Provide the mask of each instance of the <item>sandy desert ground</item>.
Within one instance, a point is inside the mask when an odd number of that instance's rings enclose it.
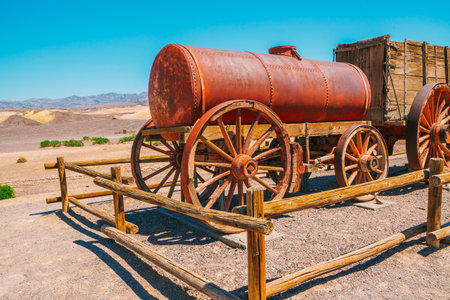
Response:
[[[68,161],[130,157],[131,143],[117,144],[117,139],[130,134],[123,134],[123,130],[135,132],[148,118],[148,106],[123,107],[87,108],[72,110],[0,111],[0,183],[12,185],[16,192],[16,198],[0,201],[0,299],[38,299],[61,298],[102,299],[193,299],[206,297],[103,235],[99,230],[103,222],[75,207],[67,214],[60,213],[61,203],[45,204],[45,197],[58,196],[59,188],[56,170],[44,170],[43,162],[54,162],[57,156],[62,156]],[[336,257],[418,224],[426,221],[427,191],[425,184],[415,184],[411,186],[382,193],[379,199],[394,201],[396,205],[373,211],[356,207],[352,201],[336,205],[293,213],[273,219],[275,229],[282,237],[267,242],[267,278],[276,278],[316,263]],[[274,298],[341,299],[450,299],[450,250],[445,244],[439,251],[425,245],[424,235],[421,235],[379,255],[313,280]],[[176,220],[163,215],[151,206],[126,197],[125,203],[127,220],[139,225],[141,231],[134,237],[147,243],[160,252],[226,289],[238,293],[244,291],[247,279],[245,250],[231,248]],[[110,138],[113,143],[105,145],[89,145],[79,148],[64,147],[40,149],[39,142],[45,139],[61,139],[80,138],[84,136],[100,136]],[[69,193],[74,194],[101,189],[92,184],[92,179],[72,172],[68,173]],[[316,190],[325,190],[337,187],[333,171],[322,170],[312,176],[311,185]],[[112,210],[111,197],[105,197],[86,201],[108,211]],[[407,161],[403,155],[391,159],[391,174],[400,171]],[[449,219],[449,192],[444,192],[442,217],[444,225]],[[21,155],[27,159],[26,163],[15,163]],[[129,165],[122,165],[125,174],[130,175]],[[109,173],[109,165],[99,169]]]

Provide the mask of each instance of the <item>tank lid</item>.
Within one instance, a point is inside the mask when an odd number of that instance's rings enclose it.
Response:
[[[298,53],[295,46],[287,45],[282,45],[284,46],[279,46],[268,49],[270,54],[279,55],[283,55],[293,57],[299,59],[297,60],[302,60],[301,56]]]

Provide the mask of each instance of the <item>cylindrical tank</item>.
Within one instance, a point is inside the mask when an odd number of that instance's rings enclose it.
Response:
[[[232,51],[169,44],[160,51],[153,64],[150,76],[148,94],[151,115],[156,127],[167,127],[185,125],[193,125],[202,114],[219,103],[235,99],[248,99],[262,102],[276,112],[282,121],[291,123],[304,122],[363,120],[370,103],[370,86],[367,78],[361,70],[355,66],[347,63],[327,62],[301,58],[294,46],[281,46],[270,49],[268,54]]]

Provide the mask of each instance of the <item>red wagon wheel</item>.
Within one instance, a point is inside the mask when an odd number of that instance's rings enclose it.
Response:
[[[182,163],[181,176],[182,189],[187,202],[203,207],[229,211],[235,205],[244,205],[244,189],[260,185],[270,192],[270,200],[281,199],[284,195],[288,186],[290,174],[290,158],[289,139],[283,124],[276,114],[266,106],[260,103],[248,100],[235,100],[222,103],[209,110],[198,120],[189,136],[185,146]],[[219,169],[218,174],[209,174],[203,183],[195,187],[194,182],[194,173],[197,168],[203,169],[212,166]],[[279,172],[279,179],[275,186],[269,184],[257,175],[258,170],[270,170]],[[203,200],[198,197],[202,190],[220,182],[209,199]],[[273,137],[278,140],[279,146],[270,150],[261,151],[260,146]],[[231,227],[208,222],[209,226],[224,232],[236,232],[241,231]],[[279,165],[265,165],[265,161],[272,159],[279,156]],[[237,197],[233,200],[233,195],[237,190]],[[206,132],[213,132],[212,135]]]
[[[380,132],[375,128],[369,125],[354,125],[346,130],[339,140],[335,152],[335,157],[334,161],[336,177],[339,185],[344,186],[354,185],[387,177],[388,171],[388,153],[386,144]],[[361,201],[368,201],[373,199],[374,195],[367,195],[365,196],[357,197],[356,200]]]
[[[449,112],[450,104],[450,89],[449,85],[442,83],[431,83],[424,86],[416,96],[411,107],[407,120],[406,129],[406,149],[409,166],[413,170],[419,170],[429,167],[430,158],[441,158],[445,159],[447,167],[450,167],[450,116]]]
[[[168,141],[164,139],[151,142],[147,137],[143,135],[143,130],[154,127],[153,121],[149,119],[139,131],[132,146],[131,159],[131,169],[137,185],[142,190],[154,193],[158,193],[171,198],[177,190],[175,186],[179,185],[179,181],[181,170],[181,162],[183,150],[183,146],[176,141]],[[206,189],[200,196],[202,199],[210,196],[214,189]],[[214,173],[214,169],[207,170]]]

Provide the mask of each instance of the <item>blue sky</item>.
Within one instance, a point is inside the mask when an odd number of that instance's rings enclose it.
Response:
[[[244,51],[265,52],[271,47],[284,44],[296,45],[299,52],[303,57],[324,60],[332,60],[332,49],[339,43],[352,42],[390,33],[392,39],[401,41],[405,38],[440,45],[450,45],[450,1],[429,2],[417,1],[278,1],[233,1],[24,1],[0,0],[0,100],[23,100],[31,98],[56,98],[74,95],[90,95],[108,92],[131,93],[146,91],[151,64],[158,51],[166,44],[171,43]]]

